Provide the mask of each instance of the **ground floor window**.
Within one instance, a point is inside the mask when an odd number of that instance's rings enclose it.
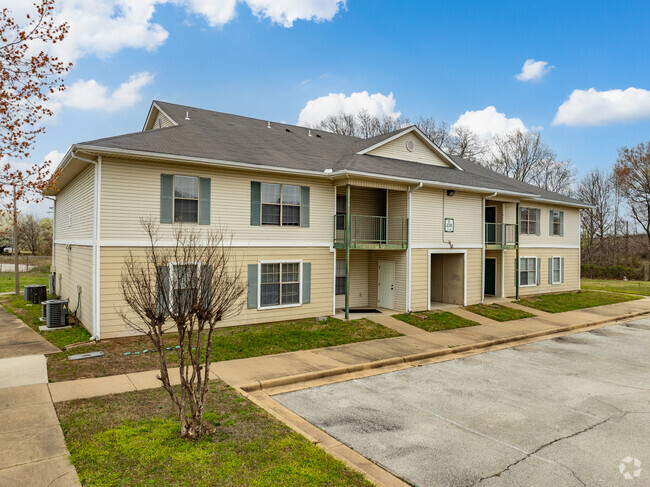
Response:
[[[294,305],[300,303],[300,262],[287,262],[283,263],[261,263],[261,273],[260,306],[265,307]]]
[[[346,265],[345,260],[341,259],[336,259],[336,295],[344,295],[346,292]]]
[[[524,257],[520,259],[520,264],[519,268],[520,278],[520,286],[537,285],[537,267],[536,269],[537,259],[534,257]]]
[[[194,304],[196,300],[198,292],[198,286],[200,267],[199,263],[172,263],[171,296],[171,301],[173,306],[176,311],[180,311],[191,308]]]
[[[550,259],[551,265],[549,269],[549,273],[551,274],[551,284],[557,284],[561,283],[561,257],[554,257]]]

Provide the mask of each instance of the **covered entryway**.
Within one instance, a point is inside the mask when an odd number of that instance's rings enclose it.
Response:
[[[486,257],[484,265],[485,266],[484,287],[484,294],[487,296],[496,296],[496,259],[492,258]]]
[[[429,255],[430,259],[429,265],[430,267],[429,298],[430,306],[434,307],[438,304],[445,304],[466,305],[466,250],[450,250],[448,251],[430,251]]]
[[[395,262],[386,260],[378,260],[378,307],[388,309],[394,309],[395,291]]]

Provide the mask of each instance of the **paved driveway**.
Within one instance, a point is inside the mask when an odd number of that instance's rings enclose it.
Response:
[[[406,481],[419,486],[614,486],[621,485],[637,487],[650,485],[650,318],[456,360],[274,396],[276,400]]]

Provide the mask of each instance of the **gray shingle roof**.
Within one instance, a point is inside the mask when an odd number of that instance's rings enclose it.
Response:
[[[458,157],[452,158],[463,170],[376,156],[357,154],[362,150],[391,137],[404,129],[367,139],[339,135],[319,130],[272,122],[269,129],[266,121],[157,101],[157,105],[179,125],[175,126],[88,141],[77,145],[147,152],[161,154],[245,163],[249,164],[321,172],[327,169],[361,172],[379,176],[410,179],[430,182],[528,194],[559,202],[578,204],[583,203],[569,197],[543,190],[498,174],[488,169]],[[188,111],[190,120],[184,120]]]

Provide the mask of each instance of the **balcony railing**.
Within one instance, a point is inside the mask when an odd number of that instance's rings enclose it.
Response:
[[[357,249],[406,249],[408,245],[408,218],[376,216],[350,215],[350,248]],[[334,248],[345,248],[345,214],[334,215]]]
[[[518,243],[517,234],[517,224],[495,223],[485,223],[485,246],[489,249],[510,249],[515,248]]]

